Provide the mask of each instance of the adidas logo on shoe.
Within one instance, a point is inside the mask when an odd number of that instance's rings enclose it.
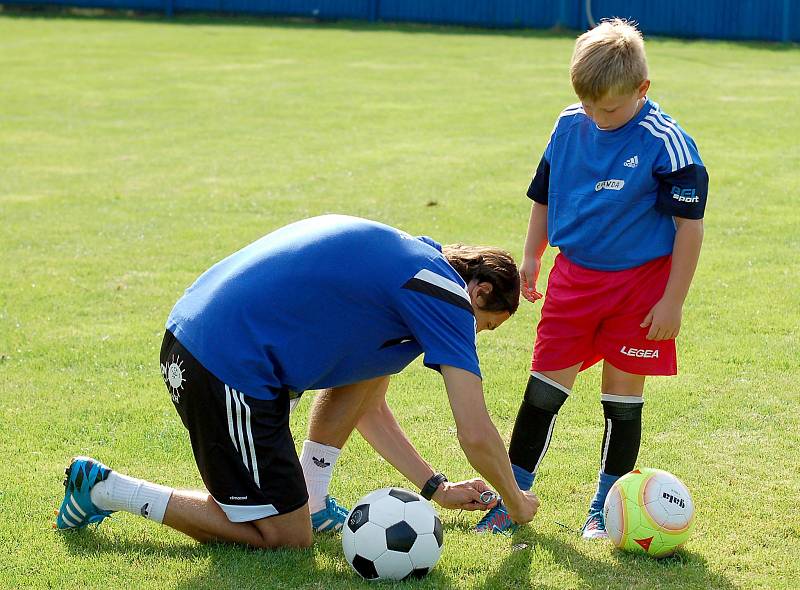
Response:
[[[623,165],[626,167],[632,168],[636,168],[638,165],[639,160],[638,159],[638,155],[636,155],[626,160],[625,161]]]
[[[315,457],[312,456],[312,459],[315,465],[320,468],[325,468],[330,466],[330,463],[325,461],[324,457],[319,459]]]

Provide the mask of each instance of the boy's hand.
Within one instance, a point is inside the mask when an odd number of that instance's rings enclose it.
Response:
[[[524,258],[519,269],[521,294],[524,298],[533,303],[542,298],[544,296],[536,289],[536,285],[541,265],[541,259],[535,258]]]
[[[662,298],[650,311],[640,325],[643,328],[650,327],[646,339],[649,340],[668,340],[676,338],[679,332],[680,328],[682,313],[682,306],[671,301]]]

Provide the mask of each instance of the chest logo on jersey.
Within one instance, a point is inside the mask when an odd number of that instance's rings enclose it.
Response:
[[[634,155],[634,156],[624,161],[623,165],[626,167],[632,168],[636,168],[637,167],[639,162],[638,155]]]
[[[620,191],[623,188],[625,183],[624,180],[616,179],[610,179],[598,182],[595,187],[595,191],[599,191],[604,189]]]

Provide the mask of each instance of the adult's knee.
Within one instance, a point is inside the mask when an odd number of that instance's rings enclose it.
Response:
[[[294,531],[290,532],[282,531],[273,531],[262,533],[262,538],[256,548],[263,549],[294,548],[307,548],[312,546],[313,542],[313,536],[310,527],[306,530]]]

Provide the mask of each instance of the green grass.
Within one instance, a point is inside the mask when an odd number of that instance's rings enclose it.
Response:
[[[88,453],[125,472],[175,486],[200,486],[188,442],[160,378],[157,355],[165,317],[186,286],[213,262],[286,222],[328,211],[366,216],[439,239],[500,245],[520,256],[530,203],[523,195],[559,110],[574,100],[567,77],[571,35],[488,33],[476,30],[184,18],[174,21],[4,16],[0,21],[0,451],[0,586],[6,588],[349,588],[361,585],[345,562],[337,538],[324,538],[308,551],[255,552],[222,546],[201,546],[177,533],[125,514],[82,534],[61,535],[51,530],[52,510],[60,502],[62,469],[73,454]],[[697,506],[697,532],[677,558],[660,562],[621,554],[602,543],[586,544],[554,523],[580,524],[595,481],[602,425],[596,368],[583,374],[562,414],[536,489],[543,501],[537,520],[510,539],[471,535],[475,514],[443,512],[446,542],[442,560],[430,578],[403,588],[796,588],[800,580],[800,450],[800,328],[800,216],[797,210],[800,191],[800,50],[768,45],[650,40],[652,96],[694,135],[712,177],[705,245],[680,334],[680,376],[649,381],[640,464],[673,470],[690,486]],[[474,476],[458,447],[441,379],[416,363],[392,382],[389,401],[423,456],[454,479]],[[525,381],[538,309],[527,303],[507,326],[479,338],[488,406],[507,441]],[[355,435],[338,465],[332,492],[349,504],[377,486],[409,485]],[[297,441],[302,441],[309,404],[306,399],[292,420]]]

